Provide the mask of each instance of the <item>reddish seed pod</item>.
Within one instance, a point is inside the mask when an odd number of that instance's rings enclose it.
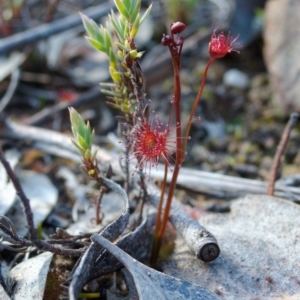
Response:
[[[178,47],[179,46],[183,45],[184,40],[183,37],[179,37],[176,41],[175,43]]]
[[[172,42],[172,38],[168,35],[164,35],[164,33],[161,41],[161,42],[163,46],[169,46]]]
[[[179,21],[178,22],[172,23],[170,27],[170,30],[172,34],[176,34],[180,33],[185,29],[186,25],[183,23]]]

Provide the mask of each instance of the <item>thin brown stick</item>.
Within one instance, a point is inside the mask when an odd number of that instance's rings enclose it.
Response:
[[[103,181],[100,177],[100,172],[97,165],[97,160],[95,160],[96,164],[96,165],[92,167],[97,170],[98,174],[98,179],[97,181],[100,186],[99,194],[98,198],[96,202],[96,224],[100,224],[102,221],[101,216],[100,218],[101,208],[101,204],[104,193],[107,191],[107,186],[105,185],[103,185]],[[111,165],[109,163],[106,174],[106,178],[110,179],[113,173]]]
[[[49,37],[53,35],[70,29],[81,24],[82,22],[79,14],[73,14],[52,22],[48,24],[42,24],[38,26],[19,33],[13,35],[2,39],[0,47],[0,54],[4,54],[10,51],[20,47],[24,47],[27,45]],[[100,5],[88,8],[82,12],[91,19],[97,19],[104,16],[109,13],[112,7],[111,3],[102,3]]]
[[[280,159],[283,154],[289,139],[290,133],[292,129],[295,125],[299,119],[299,114],[294,112],[290,114],[290,117],[288,122],[284,130],[274,158],[272,166],[270,173],[268,185],[268,189],[267,194],[271,196],[273,196],[276,177],[277,172],[280,165]]]
[[[104,194],[106,190],[106,187],[105,186],[101,186],[99,191],[99,195],[97,200],[96,203],[96,224],[100,224],[102,220],[100,214],[101,202]]]

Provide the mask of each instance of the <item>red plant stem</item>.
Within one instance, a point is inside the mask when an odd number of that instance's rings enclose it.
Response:
[[[162,220],[162,222],[159,233],[158,238],[158,253],[161,246],[163,237],[165,232],[168,220],[171,207],[171,205],[174,193],[176,186],[178,176],[180,168],[180,165],[176,163],[176,165],[174,168],[172,179],[170,184],[169,191],[165,208],[164,213]]]
[[[158,255],[157,251],[159,251],[158,246],[158,239],[159,231],[161,224],[161,220],[163,204],[164,197],[167,180],[168,165],[169,164],[165,163],[165,169],[164,176],[162,184],[161,193],[159,202],[157,210],[157,215],[155,223],[155,231],[153,236],[152,249],[152,254],[150,260],[150,266],[155,267]]]
[[[180,57],[179,53],[170,48],[172,58],[174,73],[174,103],[175,107],[176,129],[176,159],[172,179],[170,185],[164,213],[162,219],[160,215],[156,217],[161,219],[155,223],[156,225],[154,233],[154,241],[152,250],[151,259],[152,264],[156,264],[158,257],[163,238],[166,228],[170,211],[172,199],[173,197],[181,164],[183,160],[182,144],[181,133],[181,122],[180,107],[181,93],[180,70]],[[162,203],[163,198],[163,194],[160,199]],[[163,204],[161,203],[160,202],[159,206]]]
[[[207,77],[208,70],[210,66],[215,59],[215,58],[212,57],[207,64],[205,69],[201,85],[198,92],[196,99],[192,108],[188,122],[186,127],[185,134],[183,140],[183,145],[182,149],[183,157],[184,155],[185,156],[189,134],[192,122],[193,119],[198,105],[200,101],[203,91]],[[183,158],[184,161],[184,157]]]
[[[157,220],[154,234],[154,239],[152,251],[151,261],[152,265],[156,263],[164,234],[166,229],[167,224],[171,206],[172,200],[176,186],[178,176],[181,164],[184,161],[188,138],[191,125],[192,121],[203,92],[204,87],[207,77],[208,70],[215,58],[211,58],[207,64],[204,73],[202,82],[198,93],[190,114],[189,120],[186,128],[184,137],[182,143],[181,132],[180,103],[181,97],[180,68],[180,56],[173,53],[170,48],[171,52],[174,71],[174,97],[176,120],[176,160],[173,173],[172,179],[170,184],[169,191],[164,212],[162,219],[161,219],[159,214],[158,216],[159,220]],[[160,203],[161,207],[163,196],[161,196]]]
[[[159,217],[156,220],[156,224],[155,224],[158,229],[161,225],[161,219],[163,203],[165,191],[167,181],[168,165],[169,164],[165,163],[165,169],[163,181],[162,186],[160,198],[159,202],[158,211],[157,213]]]

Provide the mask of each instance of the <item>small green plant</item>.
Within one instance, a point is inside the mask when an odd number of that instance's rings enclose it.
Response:
[[[160,160],[165,164],[165,172],[153,238],[151,265],[155,266],[165,231],[180,168],[185,158],[190,128],[203,91],[209,67],[215,59],[221,58],[234,51],[238,52],[234,44],[238,37],[232,39],[230,32],[226,37],[223,32],[217,35],[215,29],[212,33],[208,49],[211,57],[207,64],[199,90],[190,114],[189,120],[185,128],[182,128],[181,117],[181,83],[180,79],[181,55],[184,39],[179,35],[185,28],[185,24],[181,22],[175,22],[170,27],[170,34],[163,35],[162,44],[168,48],[172,59],[174,75],[174,84],[173,99],[170,104],[175,115],[175,129],[171,128],[170,121],[165,125],[161,123],[158,116],[152,122],[149,110],[149,102],[145,100],[143,75],[138,61],[142,54],[136,48],[134,39],[138,30],[139,26],[150,12],[151,5],[141,18],[140,13],[141,0],[114,0],[115,4],[119,12],[119,16],[112,12],[109,17],[110,22],[105,27],[99,26],[93,21],[82,15],[82,20],[88,35],[87,40],[97,50],[103,52],[108,56],[110,73],[113,83],[107,84],[100,84],[105,88],[101,91],[108,96],[108,104],[122,111],[126,121],[124,135],[126,139],[126,147],[129,152],[128,162],[133,158],[137,159],[136,170],[141,171],[150,170],[157,165]],[[89,124],[85,124],[75,110],[70,109],[72,128],[74,138],[73,142],[82,155],[85,170],[93,180],[100,174],[95,157],[95,153],[91,153],[91,145],[93,137]],[[172,177],[166,201],[164,209],[163,202],[167,180],[167,172],[172,169]],[[171,165],[169,157],[175,153],[175,162]],[[171,134],[171,130],[175,130],[175,138]]]
[[[97,181],[100,177],[100,171],[98,167],[96,158],[97,150],[92,153],[92,147],[94,135],[94,131],[91,130],[89,122],[86,124],[80,115],[76,111],[74,108],[69,108],[71,127],[74,138],[72,142],[79,151],[81,155],[83,163],[83,167],[84,171],[88,174],[90,178]]]
[[[151,9],[151,5],[142,17],[140,14],[141,0],[129,0],[125,1],[117,0],[114,2],[120,14],[119,17],[112,11],[109,17],[109,23],[104,27],[101,25],[100,27],[92,20],[81,14],[82,20],[88,36],[86,38],[89,43],[97,50],[106,54],[109,60],[109,70],[113,83],[101,83],[102,88],[101,91],[108,96],[108,104],[117,109],[121,110],[132,123],[132,119],[139,102],[144,102],[144,82],[140,67],[137,60],[142,56],[142,52],[138,52],[134,40],[140,25],[145,20]],[[116,37],[114,40],[112,34]]]

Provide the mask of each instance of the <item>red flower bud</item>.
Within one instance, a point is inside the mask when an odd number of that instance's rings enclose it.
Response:
[[[180,33],[185,29],[186,25],[184,23],[177,21],[179,22],[172,23],[170,27],[170,30],[172,34],[176,34]]]
[[[183,45],[184,41],[183,37],[179,37],[175,42],[176,45],[179,46]]]
[[[164,33],[161,41],[161,42],[163,46],[169,46],[173,41],[173,39],[168,35],[164,35]]]

